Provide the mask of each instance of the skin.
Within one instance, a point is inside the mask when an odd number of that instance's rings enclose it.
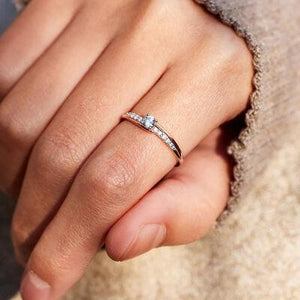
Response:
[[[223,124],[233,119],[247,107],[253,73],[251,56],[243,40],[232,31],[190,0],[119,0],[87,1],[71,0],[33,0],[18,19],[0,39],[0,169],[0,186],[4,192],[18,198],[12,225],[12,234],[17,258],[26,268],[21,287],[23,299],[56,299],[62,296],[83,274],[89,263],[103,244],[112,259],[120,261],[134,257],[159,246],[185,244],[201,238],[209,231],[228,201],[231,164],[225,150],[231,135]],[[185,161],[180,167],[174,168],[176,161],[169,149],[155,136],[144,131],[127,121],[120,122],[120,116],[130,110],[144,115],[151,112],[178,142],[185,156]]]

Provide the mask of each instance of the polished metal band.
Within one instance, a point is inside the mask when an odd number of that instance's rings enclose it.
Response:
[[[129,112],[123,115],[122,114],[122,118],[127,120],[147,131],[155,134],[164,142],[173,153],[176,157],[177,161],[178,162],[176,166],[180,165],[183,161],[183,157],[182,152],[180,148],[174,139],[159,125],[157,120],[151,115],[148,114],[144,117],[137,114],[133,112]]]

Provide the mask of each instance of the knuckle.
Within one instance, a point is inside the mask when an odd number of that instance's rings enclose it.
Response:
[[[106,159],[102,160],[100,166],[94,166],[86,168],[83,173],[83,177],[84,183],[93,194],[98,194],[100,193],[104,196],[102,200],[116,198],[121,199],[125,197],[130,189],[134,184],[136,172],[135,167],[131,159],[122,154],[118,153],[114,153],[113,155],[109,155]]]
[[[245,42],[242,38],[237,36],[230,28],[226,28],[227,32],[229,30],[231,31],[223,35],[223,45],[219,48],[223,54],[222,56],[224,65],[229,67],[231,70],[235,70],[239,72],[243,70],[248,70],[252,63],[252,59],[250,51],[249,51]]]
[[[32,126],[32,122],[23,122],[22,118],[18,117],[16,110],[12,109],[10,106],[2,104],[0,107],[0,137],[1,143],[5,144],[9,144],[20,149],[27,148],[30,144],[34,137],[33,129]]]
[[[57,177],[64,176],[71,173],[75,164],[78,160],[78,149],[77,145],[71,137],[65,133],[57,133],[50,136],[45,136],[40,139],[34,148],[32,156],[33,156],[32,162],[33,166],[37,172],[37,176],[49,176],[54,172]]]
[[[222,121],[226,121],[232,119],[246,108],[252,88],[253,69],[252,62],[252,56],[245,42],[242,38],[237,36],[235,32],[230,28],[222,24],[218,24],[214,32],[209,36],[207,36],[208,51],[210,51],[208,58],[212,68],[214,77],[210,79],[219,83],[219,84],[216,88],[222,97],[218,97],[220,106],[223,110],[223,116]],[[230,100],[230,109],[227,107]]]
[[[69,248],[64,250],[64,252],[58,254],[56,251],[50,252],[49,249],[45,249],[45,245],[39,245],[38,249],[34,249],[34,250],[30,258],[31,269],[33,269],[36,274],[40,277],[46,280],[50,285],[55,286],[59,284],[64,277],[72,271],[73,264],[70,260],[69,253],[66,253]]]
[[[165,15],[169,15],[170,11],[170,1],[152,0],[148,0],[148,8],[149,10],[154,12],[154,15],[158,16]],[[172,4],[174,5],[173,2]]]
[[[254,73],[252,60],[252,56],[246,44],[243,39],[236,36],[230,37],[225,43],[224,49],[226,49],[224,58],[223,63],[223,74],[225,74],[226,78],[225,80],[230,80],[229,82],[233,88],[232,101],[234,101],[233,105],[232,110],[228,110],[227,118],[232,119],[244,109],[246,108],[252,88],[252,80]]]
[[[139,18],[137,18],[133,19],[133,23],[129,23],[132,25],[133,24],[135,25],[130,29],[138,33],[147,30],[153,29],[153,25],[155,25],[157,21],[160,21],[162,29],[163,27],[164,29],[164,25],[169,22],[166,22],[166,18],[170,19],[169,14],[170,10],[170,6],[169,1],[152,0],[148,0],[144,2],[140,2],[138,11],[139,15]]]
[[[38,243],[33,250],[30,257],[30,262],[32,270],[42,278],[46,280],[51,286],[56,286],[60,284],[62,279],[72,272],[74,268],[74,264],[78,263],[78,255],[74,255],[74,247],[76,248],[76,245],[74,243],[74,239],[70,238],[70,233],[66,232],[59,232],[53,237],[53,233],[45,231],[43,234]],[[86,244],[80,244],[80,248],[83,247],[86,249]],[[77,248],[77,254],[79,253]],[[79,246],[78,242],[77,246]]]

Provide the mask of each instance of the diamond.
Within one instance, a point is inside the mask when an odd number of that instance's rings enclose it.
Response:
[[[147,129],[149,129],[153,127],[154,125],[155,127],[156,122],[157,122],[153,116],[149,115],[148,114],[145,118],[144,116],[142,123],[143,121],[143,126]]]

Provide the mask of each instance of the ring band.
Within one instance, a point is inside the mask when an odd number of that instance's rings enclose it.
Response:
[[[131,122],[141,128],[149,132],[153,133],[161,139],[168,147],[173,153],[175,156],[177,160],[177,162],[176,166],[180,165],[183,161],[183,157],[182,152],[180,148],[176,142],[161,126],[158,122],[152,115],[148,114],[145,116],[141,116],[133,112],[127,112],[126,114],[122,115],[122,119],[125,119]]]

